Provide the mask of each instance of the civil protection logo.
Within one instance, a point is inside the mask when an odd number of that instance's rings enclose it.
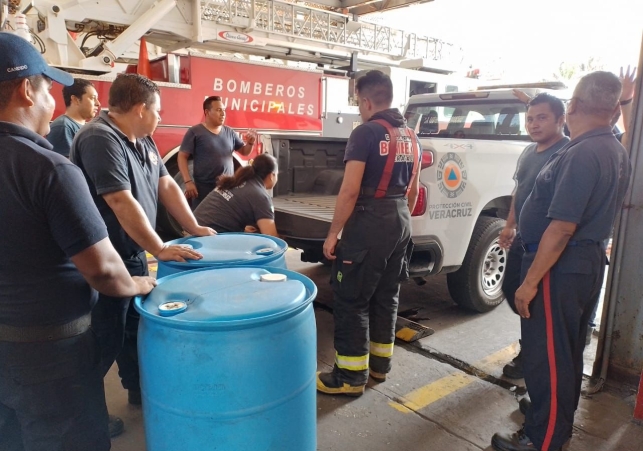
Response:
[[[442,194],[448,198],[454,198],[460,195],[466,187],[467,181],[467,171],[463,161],[456,153],[450,152],[441,158],[437,168],[437,173],[438,187]]]

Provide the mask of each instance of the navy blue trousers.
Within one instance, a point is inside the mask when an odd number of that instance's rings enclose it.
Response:
[[[331,273],[331,282],[334,294],[334,318],[335,324],[334,343],[337,354],[334,371],[342,381],[354,385],[364,385],[368,379],[368,367],[379,373],[388,373],[391,369],[400,284],[403,263],[410,237],[410,215],[405,198],[360,201],[344,227]],[[366,362],[361,362],[364,366],[352,369],[341,366],[342,357],[346,359],[365,357]]]
[[[108,416],[106,407],[102,373],[99,368],[99,352],[95,334],[90,330],[78,336],[50,342],[28,343],[16,343],[0,342],[0,451],[106,451],[111,448],[108,432]]]
[[[567,247],[558,261],[545,276],[539,285],[537,294],[530,306],[530,319],[521,319],[523,362],[526,384],[532,403],[525,420],[525,432],[540,451],[558,450],[571,436],[574,417],[580,396],[583,367],[583,353],[588,324],[601,290],[606,258],[602,246],[596,245]],[[523,280],[533,261],[535,253],[524,253],[521,276]]]
[[[92,328],[96,334],[100,345],[101,353],[100,366],[103,376],[107,374],[113,363],[117,362],[122,383],[124,389],[140,390],[137,345],[137,335],[139,319],[139,315],[134,308],[132,298],[118,298],[107,296],[101,294],[92,312]],[[136,256],[123,261],[131,276],[145,276],[149,275],[145,251]]]

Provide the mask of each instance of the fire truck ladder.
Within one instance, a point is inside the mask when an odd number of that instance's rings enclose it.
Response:
[[[458,62],[462,59],[461,49],[440,39],[410,33],[383,25],[353,20],[347,15],[315,8],[304,5],[274,0],[213,0],[202,2],[201,18],[204,23],[211,22],[245,32],[257,31],[285,37],[292,41],[305,40],[324,45],[329,48],[339,48],[364,54],[375,53],[397,60],[408,59],[422,59]]]
[[[106,71],[143,36],[166,52],[187,48],[244,53],[262,56],[273,56],[273,48],[292,59],[311,62],[340,60],[347,61],[355,55],[361,61],[397,65],[404,60],[422,60],[459,64],[462,60],[462,49],[438,39],[424,36],[383,25],[355,20],[349,15],[297,3],[292,0],[140,0],[128,2],[121,0],[73,0],[59,6],[52,0],[39,0],[36,6],[37,14],[30,13],[30,29],[37,30],[49,63],[69,67],[78,67],[99,72]],[[99,37],[100,43],[95,49],[83,50],[70,36],[68,31]]]

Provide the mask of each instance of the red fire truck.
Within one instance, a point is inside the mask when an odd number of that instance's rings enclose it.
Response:
[[[341,174],[343,148],[352,129],[361,122],[353,98],[354,79],[364,70],[377,68],[388,73],[394,82],[394,107],[403,108],[410,96],[415,94],[468,89],[473,81],[451,75],[449,64],[460,59],[459,49],[439,40],[359,20],[343,13],[288,1],[270,0],[220,0],[214,1],[140,0],[136,2],[79,0],[61,5],[48,0],[39,0],[21,12],[10,6],[9,16],[0,12],[0,29],[13,30],[39,47],[49,63],[93,81],[104,106],[107,102],[109,87],[118,72],[135,70],[139,58],[151,60],[149,76],[160,86],[162,103],[161,122],[154,136],[168,169],[182,186],[176,162],[176,155],[186,130],[203,120],[202,101],[209,95],[220,95],[227,109],[226,124],[242,133],[249,129],[257,130],[259,138],[251,157],[261,151],[271,152],[280,160],[280,180],[275,196],[312,190],[317,178],[333,175],[322,184],[334,187]],[[179,233],[177,225],[161,209],[158,223],[166,232]],[[57,102],[56,116],[65,111],[59,86],[54,92]],[[244,165],[243,157],[235,155],[237,162]],[[140,40],[150,44],[150,52]]]
[[[265,150],[280,158],[280,186],[276,195],[302,191],[302,177],[307,184],[329,168],[341,165],[334,153],[341,152],[350,132],[360,121],[353,99],[354,78],[362,71],[377,68],[387,72],[394,82],[394,106],[402,109],[412,94],[468,89],[472,80],[449,75],[461,56],[457,48],[439,40],[360,20],[350,15],[288,0],[220,0],[214,1],[140,0],[136,2],[78,0],[61,4],[48,0],[38,0],[19,12],[11,1],[7,12],[0,11],[0,28],[21,34],[39,47],[49,63],[66,69],[95,83],[101,102],[106,105],[110,83],[119,72],[136,69],[139,57],[151,60],[149,77],[160,85],[162,103],[161,122],[154,137],[170,173],[177,174],[176,154],[186,130],[203,119],[202,102],[208,95],[221,95],[227,109],[226,124],[241,132],[254,128],[260,135],[252,155]],[[162,210],[158,224],[167,231],[178,232],[172,220]],[[54,92],[58,105],[56,115],[65,111],[59,86]],[[244,163],[241,155],[234,155],[239,165]],[[149,53],[146,47],[141,37],[150,45]],[[176,182],[183,183],[179,174]]]

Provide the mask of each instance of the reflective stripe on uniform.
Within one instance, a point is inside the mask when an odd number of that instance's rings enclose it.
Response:
[[[385,344],[382,343],[370,342],[370,354],[378,357],[389,358],[393,355],[393,351],[394,345],[393,343]]]
[[[352,371],[360,371],[367,370],[368,368],[369,355],[361,356],[344,356],[340,355],[336,352],[335,362],[338,368],[344,369]]]
[[[558,403],[558,372],[556,364],[554,325],[552,314],[551,287],[551,271],[548,271],[542,279],[543,295],[543,299],[545,314],[545,322],[547,342],[546,341],[549,367],[550,385],[550,409],[547,428],[542,447],[542,451],[549,451],[552,439],[557,425]]]

